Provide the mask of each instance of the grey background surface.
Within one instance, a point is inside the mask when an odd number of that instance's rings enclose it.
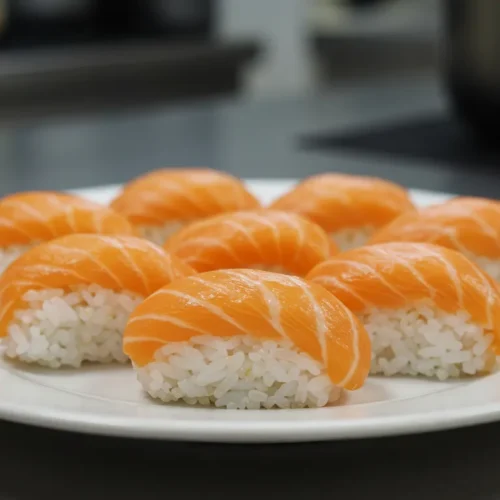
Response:
[[[0,194],[26,189],[63,189],[121,182],[152,169],[172,165],[206,165],[231,172],[244,177],[301,177],[328,170],[383,176],[412,187],[459,193],[494,196],[499,195],[496,171],[478,174],[443,164],[377,157],[353,153],[312,153],[299,150],[298,141],[301,134],[329,130],[345,131],[397,122],[403,119],[448,113],[442,90],[433,77],[418,75],[403,79],[371,81],[361,86],[339,88],[335,92],[295,97],[194,103],[188,105],[118,113],[105,113],[74,116],[65,114],[47,119],[17,117],[0,121]]]

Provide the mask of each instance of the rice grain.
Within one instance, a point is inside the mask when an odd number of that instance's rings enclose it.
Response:
[[[389,376],[400,374],[406,375],[436,377],[441,380],[458,377],[462,375],[472,375],[496,371],[498,364],[497,358],[491,347],[493,340],[493,333],[472,322],[467,312],[461,311],[453,314],[444,312],[424,302],[395,310],[374,308],[359,316],[372,340],[372,356],[371,373]]]
[[[279,341],[267,340],[262,342],[248,335],[226,338],[218,338],[206,336],[192,338],[190,343],[168,344],[156,352],[154,361],[143,367],[137,369],[138,379],[146,391],[153,397],[166,402],[184,401],[189,404],[214,405],[219,408],[238,409],[319,407],[338,400],[342,391],[338,387],[334,386],[325,372],[323,365],[301,352],[289,341],[283,340]],[[184,369],[180,374],[177,367],[182,365]],[[206,348],[210,348],[210,356],[206,355]],[[225,355],[214,356],[212,351]]]
[[[120,293],[104,289],[96,285],[74,287],[69,290],[56,289],[39,291],[33,290],[26,292],[23,298],[26,304],[26,309],[17,311],[13,320],[8,327],[8,335],[4,340],[7,356],[28,363],[34,363],[53,368],[64,366],[79,367],[85,361],[105,363],[116,361],[123,363],[129,361],[122,349],[122,334],[129,316],[135,307],[142,301],[142,297],[126,292]]]

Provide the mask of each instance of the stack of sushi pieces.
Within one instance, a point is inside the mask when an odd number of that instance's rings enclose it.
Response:
[[[0,200],[0,336],[7,358],[52,368],[68,366],[84,370],[87,363],[129,362],[146,394],[165,403],[181,402],[236,409],[320,407],[342,401],[342,391],[362,388],[369,376],[423,376],[432,379],[478,376],[497,371],[500,340],[500,209],[497,201],[462,197],[433,207],[417,209],[405,188],[382,179],[326,173],[306,179],[265,208],[237,177],[207,168],[172,168],[153,171],[128,183],[107,208],[68,194],[49,192],[18,193]]]

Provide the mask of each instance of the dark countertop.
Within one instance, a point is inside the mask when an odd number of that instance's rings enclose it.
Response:
[[[113,494],[123,499],[184,498],[287,498],[330,499],[340,497],[359,500],[381,495],[388,499],[497,499],[500,493],[496,472],[500,467],[499,424],[424,435],[349,442],[264,446],[238,446],[136,441],[78,435],[0,423],[0,441],[4,450],[0,464],[0,500],[20,500],[36,498],[109,499]],[[388,177],[412,187],[486,195],[498,195],[495,172],[478,175],[437,164],[377,160],[352,154],[309,154],[295,150],[297,134],[331,128],[341,130],[414,115],[444,111],[444,103],[433,79],[412,77],[405,81],[380,82],[355,89],[340,90],[334,95],[239,103],[220,102],[133,113],[91,115],[49,121],[3,123],[0,127],[0,189],[2,193],[23,189],[72,188],[124,181],[148,169],[165,165],[210,165],[247,177],[286,177],[303,176],[330,169]]]
[[[253,499],[258,498],[278,500],[347,498],[353,500],[379,497],[389,500],[420,500],[424,498],[430,500],[497,500],[500,488],[496,474],[500,461],[498,450],[498,425],[489,425],[434,434],[360,441],[289,445],[220,445],[122,440],[75,435],[2,423],[0,437],[4,451],[1,462],[0,500],[18,500],[44,498],[84,500],[134,499],[185,498]]]

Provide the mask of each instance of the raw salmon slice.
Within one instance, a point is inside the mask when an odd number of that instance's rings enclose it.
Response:
[[[19,193],[7,196],[0,200],[0,246],[25,245],[46,241],[69,234],[78,233],[89,233],[134,235],[135,231],[130,223],[126,218],[109,208],[69,194],[44,191]]]
[[[160,244],[175,230],[189,222],[222,213],[256,208],[260,206],[259,201],[248,191],[242,181],[229,174],[206,168],[179,168],[177,169],[162,169],[151,172],[127,184],[122,192],[111,204],[112,208],[128,218],[142,233],[146,237]]]
[[[316,224],[298,215],[281,211],[261,209],[252,211],[243,211],[220,215],[190,224],[173,235],[165,244],[165,248],[200,272],[212,270],[234,268],[263,268],[303,276],[316,265],[338,252],[335,245],[324,231]]]
[[[381,227],[405,212],[413,212],[415,208],[406,189],[394,183],[378,178],[331,173],[325,173],[308,178],[301,182],[293,189],[272,203],[270,208],[292,212],[305,216],[319,225],[332,236],[339,247],[344,250],[364,244],[377,228]]]
[[[374,244],[390,242],[415,242],[432,243],[462,252],[493,276],[496,280],[500,280],[500,203],[496,201],[482,198],[464,197],[457,197],[445,203],[424,208],[417,212],[402,215],[376,233],[369,242]]]

